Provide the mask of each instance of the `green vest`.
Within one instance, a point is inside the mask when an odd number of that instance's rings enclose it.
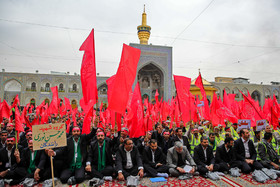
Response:
[[[80,142],[79,144],[80,139],[79,137],[77,144],[78,144],[77,146],[77,150],[74,142],[74,156],[70,165],[70,169],[73,173],[75,169],[77,169],[81,168],[82,164],[82,157],[80,147]],[[74,138],[73,141],[75,142]],[[76,157],[76,161],[75,159]]]
[[[35,159],[37,152],[38,151],[34,151],[34,157],[32,161],[32,153],[30,149],[30,161],[29,168],[28,166],[27,172],[30,174],[34,172],[36,168],[35,163]]]

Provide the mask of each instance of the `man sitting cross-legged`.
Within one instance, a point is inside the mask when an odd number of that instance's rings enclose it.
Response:
[[[147,176],[152,177],[160,176],[167,177],[168,177],[168,173],[169,167],[165,165],[166,163],[166,157],[163,153],[161,148],[159,146],[158,148],[157,141],[154,139],[153,138],[150,142],[149,147],[146,147],[143,151],[143,158],[144,168],[147,174]]]

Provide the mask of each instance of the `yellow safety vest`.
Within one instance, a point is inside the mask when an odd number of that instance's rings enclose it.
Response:
[[[202,135],[198,134],[198,138],[197,140],[193,134],[191,136],[190,146],[191,148],[190,154],[191,153],[192,156],[194,153],[194,148],[198,145],[200,144],[200,140],[201,136]]]

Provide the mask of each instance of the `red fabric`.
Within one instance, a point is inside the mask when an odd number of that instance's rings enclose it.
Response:
[[[65,104],[66,108],[66,110],[72,111],[72,107],[70,103],[70,100],[66,97],[64,97]]]
[[[206,97],[206,95],[203,84],[201,75],[199,72],[199,75],[196,80],[195,83],[195,84],[199,89],[200,87],[200,89],[202,96],[202,97]]]
[[[109,100],[109,109],[113,110],[118,113],[123,114],[125,111],[129,97],[129,94],[131,90],[133,82],[134,82],[136,74],[138,61],[139,61],[141,52],[139,49],[134,48],[127,45],[123,44],[123,48],[121,60],[118,69],[114,83]]]
[[[20,107],[20,102],[18,97],[18,93],[14,99],[13,103],[11,107],[12,108],[16,107],[18,104]]]
[[[93,28],[90,34],[87,38],[82,45],[79,50],[84,52],[81,68],[81,80],[83,95],[85,104],[87,105],[91,99],[95,105],[98,99],[97,85],[96,76],[95,56],[94,35],[94,29]]]
[[[28,122],[25,121],[25,117],[27,113],[26,108],[27,107],[24,107],[22,112],[21,115],[21,122],[26,124]]]
[[[271,118],[270,123],[273,127],[274,131],[275,129],[276,131],[279,124],[278,115],[276,111],[276,109],[277,111],[276,106],[272,106],[271,109]]]
[[[45,104],[45,101],[43,101],[40,105],[36,107],[36,116],[37,116],[41,115],[42,111],[41,113],[42,108]]]
[[[19,134],[19,132],[23,132],[24,130],[23,126],[22,125],[20,113],[17,106],[15,108],[15,129]]]
[[[10,116],[10,112],[11,108],[10,107],[6,101],[7,100],[3,100],[2,107],[2,117],[8,118],[9,120]]]
[[[181,113],[182,113],[182,119],[184,122],[185,123],[189,122],[191,119],[191,94],[189,90],[190,89],[191,79],[187,77],[182,76],[178,76],[174,75],[174,80],[176,88],[178,100],[179,105]]]
[[[155,98],[156,102],[158,102],[159,92],[158,94],[158,89],[156,89]]]
[[[25,120],[26,127],[29,127],[32,131],[32,126],[30,122],[27,117],[28,116],[24,116]]]
[[[256,121],[264,119],[262,112],[256,102],[249,96],[250,94],[247,95],[250,97],[248,97],[244,94],[241,92],[244,98],[244,101],[242,115],[241,114],[242,119],[250,119],[251,121],[251,125],[252,127],[256,126]]]
[[[58,94],[58,89],[56,85],[55,87],[51,87],[52,94],[53,94],[51,103],[49,107],[50,114],[58,114],[59,101]]]
[[[70,117],[66,122],[66,133],[68,133],[69,135],[70,127]]]
[[[90,100],[89,104],[88,102],[88,107],[89,109],[84,119],[82,131],[82,134],[89,134],[91,130],[90,131],[91,124],[91,120],[93,116],[93,111],[94,111],[93,107],[96,101],[95,102],[92,100]]]
[[[130,107],[131,108],[130,113],[132,113],[132,119],[128,121],[129,135],[130,138],[138,138],[145,135],[144,122],[144,117],[142,100],[140,88],[139,83],[138,81],[133,92],[132,101]]]

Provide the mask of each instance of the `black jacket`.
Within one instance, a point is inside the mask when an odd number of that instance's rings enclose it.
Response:
[[[155,167],[157,163],[165,164],[166,162],[166,157],[163,153],[161,148],[159,147],[156,149],[154,159],[155,162],[152,162],[152,151],[150,147],[146,147],[143,151],[143,155],[142,153],[143,159],[143,163],[147,164],[153,167]]]
[[[234,143],[234,148],[236,155],[237,160],[244,161],[246,159],[245,156],[245,148],[243,142],[241,138],[237,139]],[[253,142],[249,139],[248,146],[249,147],[250,159],[254,160],[255,162],[257,155]]]
[[[87,161],[91,163],[92,166],[98,166],[98,160],[99,150],[98,152],[99,146],[97,139],[96,141],[92,142],[90,146],[88,156]],[[106,166],[113,165],[112,153],[111,148],[110,140],[106,139],[105,138],[106,143],[105,144],[106,161],[105,162]]]
[[[217,147],[216,151],[215,160],[216,163],[226,163],[232,165],[233,162],[236,161],[236,157],[235,152],[232,147],[231,149],[230,147],[230,149],[227,153],[225,146],[225,144],[222,145],[218,147]]]
[[[6,147],[5,147],[1,149],[0,150],[0,172],[9,169],[7,166],[7,163],[9,163],[8,152],[6,149]],[[13,149],[12,147],[11,158],[11,168],[14,169],[18,166],[22,165],[21,164],[21,161],[20,163],[16,163],[16,159],[14,155],[16,146],[14,145]],[[22,147],[19,145],[18,144],[18,149],[20,153],[20,155],[22,155],[22,151],[23,151]]]
[[[152,134],[151,139],[153,139],[157,140],[157,142],[158,146],[162,148],[163,150],[164,146],[164,138],[161,132],[161,134],[160,134],[156,131],[155,130]]]
[[[45,164],[46,162],[47,156],[44,151],[45,150],[38,150],[35,157],[35,167],[41,169],[39,170],[43,170],[45,168]],[[25,148],[24,150],[23,148],[23,152],[21,158],[22,165],[23,165],[27,170],[30,164],[30,150],[29,148]]]
[[[183,141],[183,145],[187,147],[187,148],[190,153],[190,145],[187,137],[186,136],[182,136]],[[179,141],[180,141],[179,137],[178,136],[174,136],[174,138],[173,136],[174,142]]]
[[[205,165],[210,165],[215,163],[215,161],[213,153],[213,149],[212,147],[208,145],[207,150],[206,148],[206,152],[207,160],[205,160],[205,158],[203,148],[201,144],[200,144],[194,148],[194,157],[193,157],[196,164],[198,165],[207,166]]]
[[[127,159],[126,152],[124,149],[124,145],[120,146],[116,154],[116,171],[122,171],[124,167],[127,163]],[[133,146],[131,153],[130,151],[133,167],[136,167],[134,166],[138,167],[136,168],[143,167],[142,160],[138,150],[136,146]]]

